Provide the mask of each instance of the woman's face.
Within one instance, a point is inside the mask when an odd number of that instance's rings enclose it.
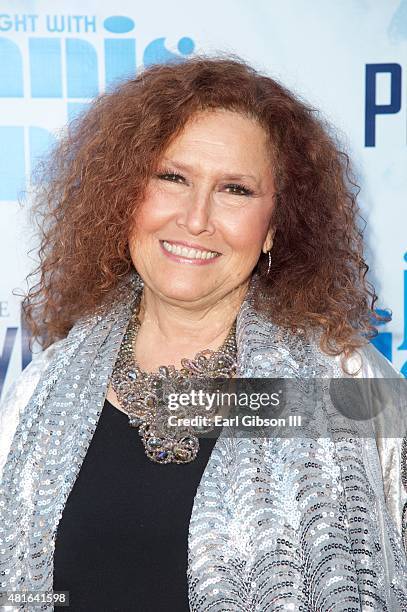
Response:
[[[263,245],[267,248],[272,231],[269,227],[273,206],[274,185],[265,132],[257,122],[237,113],[224,110],[199,112],[190,120],[183,131],[167,148],[162,156],[156,173],[150,179],[144,200],[137,214],[137,221],[128,241],[133,264],[148,288],[158,296],[173,304],[187,303],[191,306],[207,306],[223,298],[229,293],[246,286],[261,253]]]

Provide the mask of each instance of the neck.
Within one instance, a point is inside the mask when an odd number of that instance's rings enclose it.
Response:
[[[141,324],[140,332],[146,337],[155,338],[155,343],[161,343],[167,347],[172,347],[176,353],[177,347],[194,355],[197,350],[208,348],[215,349],[219,347],[227,336],[236,317],[247,292],[249,280],[228,294],[215,301],[198,304],[198,303],[177,302],[165,299],[158,295],[145,285],[143,291],[140,302],[139,317]]]

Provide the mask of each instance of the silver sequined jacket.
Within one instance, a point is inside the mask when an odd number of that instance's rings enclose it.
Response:
[[[319,435],[304,438],[240,437],[222,430],[209,459],[195,496],[189,528],[188,555],[189,608],[194,612],[208,611],[253,612],[301,611],[308,612],[377,610],[393,612],[407,609],[407,570],[404,507],[407,500],[401,438],[365,437],[343,433],[343,425],[330,409],[329,396],[319,412]],[[133,279],[121,289],[112,305],[77,323],[67,336],[34,358],[7,393],[0,406],[0,591],[21,590],[52,591],[55,535],[65,503],[75,481],[100,416],[110,376],[131,311],[132,301],[141,284]],[[315,341],[300,339],[256,314],[248,296],[239,311],[237,323],[238,371],[240,377],[344,377],[338,358],[323,355]],[[362,366],[358,377],[395,377],[394,367],[370,344],[353,359]],[[38,609],[25,605],[24,610]],[[53,610],[52,604],[42,609]]]

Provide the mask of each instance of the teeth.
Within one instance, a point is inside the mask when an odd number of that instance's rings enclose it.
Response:
[[[205,251],[201,251],[193,248],[183,247],[176,245],[171,244],[163,240],[163,245],[165,249],[169,252],[186,258],[195,259],[211,259],[217,256],[217,252]]]

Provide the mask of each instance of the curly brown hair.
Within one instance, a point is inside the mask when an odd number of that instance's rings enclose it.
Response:
[[[321,350],[332,355],[343,353],[345,357],[378,333],[371,321],[383,319],[373,311],[377,295],[366,277],[368,267],[363,258],[362,229],[358,226],[360,217],[356,200],[359,190],[354,180],[348,156],[338,145],[333,130],[320,114],[274,79],[262,74],[235,55],[213,57],[198,55],[186,60],[148,67],[136,77],[97,97],[86,112],[71,123],[49,157],[39,168],[41,185],[32,206],[32,219],[40,232],[39,265],[27,278],[39,274],[38,281],[23,298],[22,306],[28,329],[44,348],[66,335],[78,319],[94,310],[133,267],[127,240],[149,179],[169,141],[177,136],[195,112],[210,109],[227,109],[257,119],[269,136],[270,154],[277,194],[271,223],[275,231],[270,274],[266,276],[267,258],[261,256],[257,265],[263,288],[257,295],[255,307],[280,326],[303,331],[319,329]]]

